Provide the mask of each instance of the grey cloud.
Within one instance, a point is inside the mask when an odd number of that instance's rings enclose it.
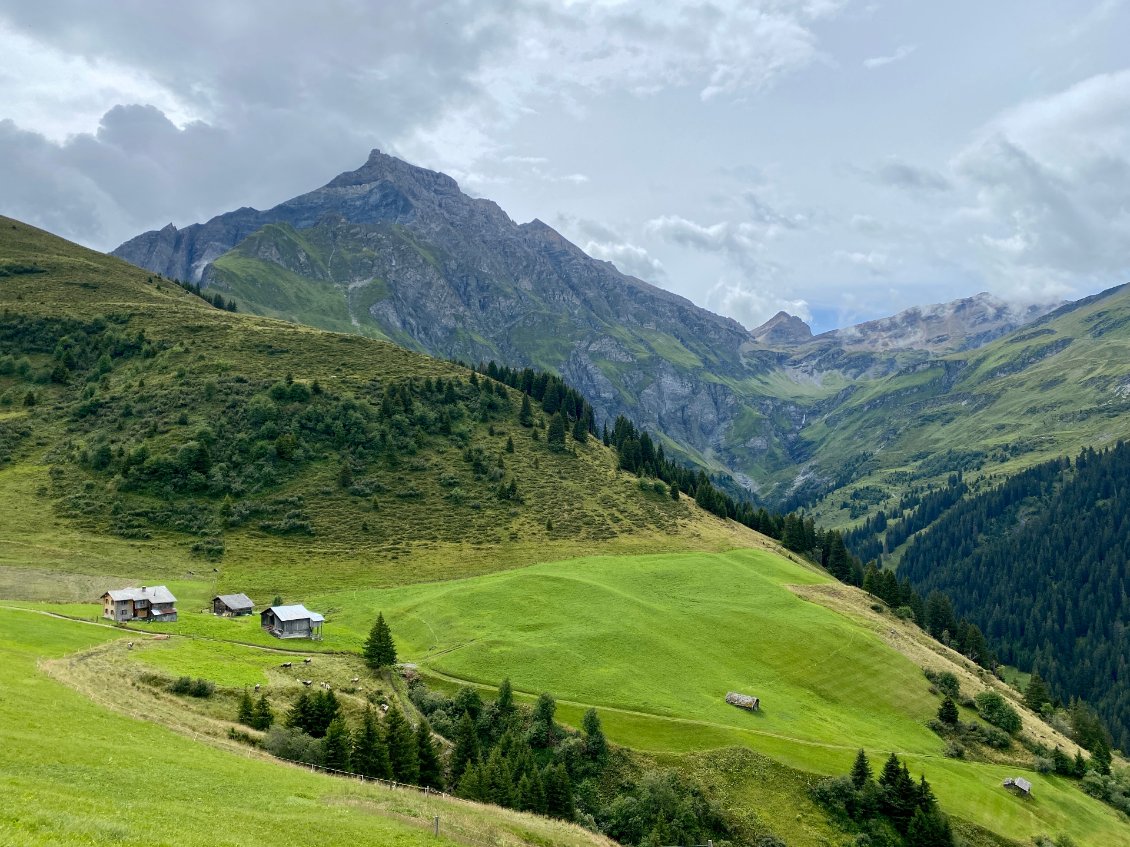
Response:
[[[567,215],[557,215],[556,224],[580,245],[585,252],[596,258],[612,262],[621,272],[644,280],[653,282],[666,277],[666,271],[661,261],[650,254],[646,248],[631,242],[606,225],[594,220]]]
[[[916,193],[933,193],[949,191],[952,187],[950,181],[940,173],[930,168],[908,164],[892,157],[870,169],[860,169],[860,173],[875,184]]]

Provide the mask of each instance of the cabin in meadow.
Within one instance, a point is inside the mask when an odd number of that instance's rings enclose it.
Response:
[[[1022,777],[1010,777],[1003,780],[1002,786],[1024,797],[1031,797],[1032,785],[1030,781]]]
[[[214,615],[239,616],[250,615],[253,611],[253,602],[246,594],[217,595],[212,601]]]
[[[740,708],[751,711],[757,711],[760,707],[760,698],[735,692],[728,692],[725,697],[725,702]]]
[[[162,585],[150,587],[131,587],[107,591],[101,597],[103,604],[103,616],[116,622],[138,621],[155,622],[175,622],[177,618],[176,599],[166,587]]]
[[[317,640],[321,638],[321,628],[325,618],[320,613],[309,611],[302,604],[297,605],[273,606],[261,612],[261,628],[279,638],[308,638]]]

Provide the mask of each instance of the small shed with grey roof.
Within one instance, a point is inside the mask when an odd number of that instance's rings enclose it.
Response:
[[[213,598],[213,613],[217,615],[232,616],[239,616],[250,615],[253,611],[253,602],[247,595],[240,593],[239,594],[219,595]]]
[[[1031,782],[1025,778],[1021,777],[1008,777],[1002,782],[1002,786],[1026,797],[1031,797],[1032,786]]]
[[[321,628],[325,618],[319,613],[310,611],[300,604],[295,605],[273,606],[260,612],[262,628],[278,638],[308,638],[317,640],[321,638]]]

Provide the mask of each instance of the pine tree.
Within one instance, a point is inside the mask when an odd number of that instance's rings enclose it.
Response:
[[[253,727],[254,725],[254,705],[249,690],[245,687],[242,693],[238,709],[237,719],[240,724]]]
[[[829,573],[841,581],[849,580],[851,573],[851,566],[846,548],[839,532],[830,531],[830,545],[827,569]]]
[[[343,718],[338,716],[331,721],[327,728],[323,744],[323,753],[325,765],[328,769],[343,771],[350,771],[351,739]]]
[[[458,783],[457,794],[466,799],[483,802],[487,802],[483,776],[483,767],[475,762],[467,767]]]
[[[362,722],[354,741],[353,764],[354,771],[366,777],[391,780],[393,776],[387,747],[381,735],[375,714],[371,707],[367,707],[362,717]]]
[[[1073,777],[1082,778],[1086,773],[1086,762],[1081,752],[1077,750],[1073,765]]]
[[[426,720],[422,716],[416,728],[416,738],[418,769],[418,777],[417,784],[430,788],[443,789],[443,769],[434,742],[431,729]]]
[[[391,705],[385,717],[385,733],[389,757],[392,768],[394,779],[402,783],[415,784],[419,777],[419,764],[416,738],[410,725],[396,705]]]
[[[310,714],[305,731],[316,739],[324,736],[333,720],[340,715],[340,704],[332,690],[323,690],[314,695],[310,701]]]
[[[300,729],[310,735],[310,729],[314,722],[314,710],[310,695],[303,690],[288,711],[285,723],[289,727]]]
[[[464,711],[457,728],[454,748],[450,758],[451,776],[452,783],[460,785],[466,769],[476,763],[480,756],[480,749],[478,737],[474,722],[469,712]]]
[[[397,663],[397,655],[394,642],[389,628],[383,617],[383,613],[379,613],[365,644],[363,653],[367,664],[374,669],[389,667]]]
[[[529,395],[523,394],[521,406],[518,418],[520,425],[527,428],[533,425],[532,413]]]
[[[873,776],[868,758],[862,747],[858,752],[852,767],[850,775],[852,783],[857,790],[861,790],[869,782],[873,779]]]
[[[594,708],[589,708],[583,717],[582,726],[584,737],[585,752],[588,759],[597,765],[602,765],[607,761],[608,753],[608,746],[606,738],[603,732],[599,716]]]
[[[588,434],[588,429],[585,421],[583,417],[578,417],[574,423],[572,429],[572,438],[579,443],[584,444],[587,442]]]
[[[954,726],[958,723],[959,717],[958,711],[956,705],[951,697],[946,696],[940,705],[937,716],[941,722],[950,726]]]
[[[1027,707],[1037,714],[1040,714],[1042,707],[1050,702],[1050,695],[1046,684],[1037,671],[1033,671],[1031,678],[1025,692],[1024,702]]]
[[[531,746],[537,748],[547,748],[553,745],[556,739],[556,726],[554,722],[555,708],[555,700],[547,693],[542,693],[536,703],[531,717],[528,738]]]
[[[560,412],[551,417],[546,436],[547,442],[550,448],[559,451],[564,450],[565,446],[566,423],[564,417]]]
[[[1095,745],[1091,757],[1091,764],[1098,773],[1107,776],[1111,774],[1112,755],[1109,746],[1104,739],[1100,739]]]
[[[499,688],[496,700],[496,710],[500,716],[509,716],[515,712],[515,707],[511,682],[508,676],[502,682]]]
[[[274,722],[274,714],[268,701],[265,694],[261,694],[259,699],[256,703],[253,710],[251,726],[258,730],[265,731],[269,729]]]
[[[551,816],[569,820],[573,819],[575,812],[571,781],[563,764],[559,764],[546,766],[543,778],[546,797],[546,812]]]

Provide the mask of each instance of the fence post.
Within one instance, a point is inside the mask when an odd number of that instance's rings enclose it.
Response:
[[[708,847],[713,847],[713,843],[712,839],[708,839]]]
[[[439,837],[440,829],[440,818],[437,814],[433,820],[433,829],[435,837]]]

